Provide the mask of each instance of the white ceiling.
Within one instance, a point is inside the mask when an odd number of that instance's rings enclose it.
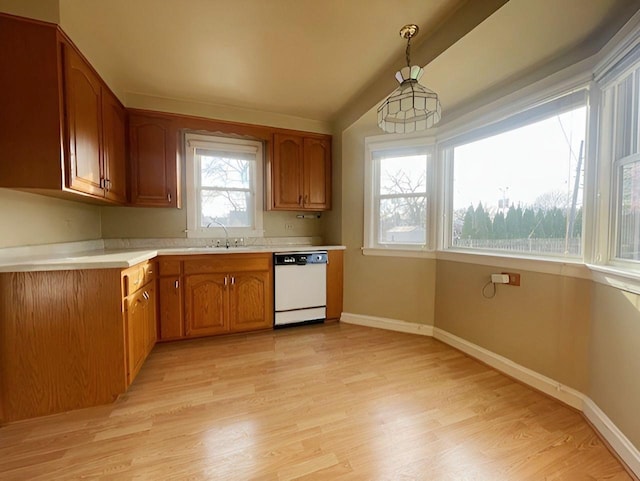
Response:
[[[60,24],[105,79],[119,94],[131,93],[259,110],[328,122],[334,120],[346,106],[359,97],[366,97],[380,77],[392,88],[393,68],[403,57],[405,44],[397,32],[404,23],[418,23],[421,29],[414,51],[420,52],[420,39],[426,39],[457,12],[472,8],[479,0],[147,0],[60,0]],[[629,17],[631,11],[640,5],[637,0],[511,0],[485,21],[438,56],[425,69],[424,83],[440,93],[445,111],[534,66],[575,49],[608,25]],[[370,99],[371,105],[382,99]]]

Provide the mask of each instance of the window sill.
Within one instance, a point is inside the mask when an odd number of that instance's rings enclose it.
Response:
[[[598,283],[636,294],[640,294],[640,271],[635,271],[622,269],[618,267],[586,264],[591,271],[593,280]]]
[[[398,257],[417,258],[421,258],[436,259],[436,252],[424,249],[380,248],[372,248],[365,247],[361,248],[363,255],[368,256]]]
[[[551,274],[588,279],[592,278],[590,271],[587,267],[581,260],[562,258],[542,257],[538,257],[519,255],[520,256],[492,252],[492,253],[475,251],[473,252],[450,249],[437,252],[437,259],[458,262],[469,263],[509,269],[517,269],[535,272]]]

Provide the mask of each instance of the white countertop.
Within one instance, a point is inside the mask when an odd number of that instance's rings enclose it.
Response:
[[[30,254],[25,251],[4,253],[0,252],[0,272],[19,272],[117,268],[127,268],[160,255],[223,255],[227,254],[284,252],[330,250],[344,250],[345,246],[309,245],[286,245],[280,246],[270,245],[264,246],[230,247],[181,247],[142,249],[124,249],[118,250],[96,249],[73,252],[36,253]]]

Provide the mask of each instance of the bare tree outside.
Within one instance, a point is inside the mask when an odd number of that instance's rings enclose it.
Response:
[[[386,158],[380,160],[379,229],[378,235],[380,242],[408,244],[426,244],[427,203],[426,188],[427,183],[426,160],[426,155],[413,155],[404,157]]]
[[[252,193],[251,182],[252,158],[241,153],[233,153],[226,155],[222,151],[216,155],[202,155],[200,172],[201,178],[201,224],[204,228],[213,221],[220,222],[229,227],[250,226],[252,222],[249,206]]]

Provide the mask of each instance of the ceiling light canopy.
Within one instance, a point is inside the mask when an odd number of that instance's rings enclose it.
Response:
[[[378,108],[378,126],[387,133],[409,133],[430,128],[439,122],[441,115],[441,106],[437,94],[419,83],[424,70],[419,66],[411,66],[410,57],[410,40],[418,33],[419,29],[417,25],[410,24],[403,26],[399,35],[407,40],[406,55],[407,66],[396,72],[396,78],[400,84]]]

